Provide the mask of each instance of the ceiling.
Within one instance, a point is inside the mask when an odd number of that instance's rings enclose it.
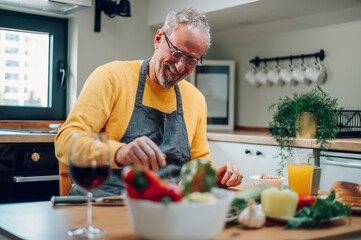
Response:
[[[166,14],[170,9],[193,6],[206,12],[209,23],[211,27],[212,35],[218,33],[228,33],[233,30],[239,30],[243,31],[242,38],[246,34],[255,35],[255,31],[263,31],[272,28],[272,24],[277,26],[281,22],[289,28],[298,27],[295,25],[300,25],[308,19],[319,20],[319,18],[312,18],[312,16],[329,13],[329,18],[334,18],[330,20],[321,19],[323,25],[342,23],[348,21],[361,20],[361,0],[228,0],[227,4],[218,2],[220,0],[181,0],[149,0],[150,6],[155,5],[156,10],[163,9],[155,15],[159,15],[159,22],[148,25],[156,29],[162,26]],[[5,8],[9,7],[8,2],[15,4],[21,5],[24,11],[30,10],[29,6],[36,9],[39,4],[51,6],[59,1],[69,2],[73,2],[74,0],[0,0],[0,8]],[[349,9],[353,16],[348,16],[348,12],[343,11],[343,19],[340,18],[338,12]],[[299,18],[298,22],[292,26],[292,20]],[[75,0],[77,1],[90,1],[88,0]],[[95,0],[91,0],[95,5]],[[51,3],[46,1],[52,1]]]
[[[256,25],[296,18],[308,16],[317,14],[337,11],[354,8],[361,8],[361,0],[261,0],[242,5],[211,12],[207,12],[207,15],[209,23],[213,32],[230,29]],[[361,9],[360,11],[360,18],[361,16]]]

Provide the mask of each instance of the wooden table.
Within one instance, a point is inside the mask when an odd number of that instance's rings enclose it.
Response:
[[[45,202],[22,203],[6,204],[0,204],[0,240],[2,235],[10,239],[58,240],[68,239],[66,232],[67,230],[84,226],[86,222],[86,204],[74,206],[57,206],[53,207],[50,201]],[[311,231],[303,229],[291,230],[284,230],[283,225],[267,220],[266,224],[262,229],[254,230],[248,230],[240,228],[237,222],[228,223],[225,228],[216,239],[235,239],[239,240],[246,239],[259,239],[263,240],[268,239],[345,239],[353,237],[361,237],[361,215],[353,215],[351,224],[349,226],[347,218],[325,224],[321,227]],[[139,239],[131,227],[128,215],[127,208],[123,206],[106,206],[100,205],[93,206],[93,225],[99,228],[107,230],[109,234],[103,239]]]

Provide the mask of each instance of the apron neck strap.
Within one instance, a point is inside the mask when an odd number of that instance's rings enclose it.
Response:
[[[139,77],[138,87],[136,97],[136,104],[142,104],[143,97],[146,80],[147,75],[149,67],[149,63],[151,58],[149,58],[143,61],[142,60],[141,68],[140,72]],[[180,91],[177,83],[174,87],[176,95],[177,103],[177,110],[183,113],[182,105],[182,101]]]

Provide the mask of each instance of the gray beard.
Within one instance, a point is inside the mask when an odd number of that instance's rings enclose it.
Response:
[[[158,80],[160,85],[167,89],[169,89],[171,88],[179,82],[181,80],[175,81],[174,82],[172,76],[171,76],[166,77],[164,74],[164,69],[167,65],[169,68],[173,68],[172,67],[168,62],[164,63],[162,67],[160,68],[158,76]],[[185,76],[186,72],[185,72],[181,75]],[[184,78],[179,78],[182,79]]]
[[[165,77],[164,72],[164,67],[161,67],[158,75],[159,84],[163,87],[167,89],[169,89],[175,85],[176,83],[177,82],[173,83],[172,81],[172,77],[171,76]]]

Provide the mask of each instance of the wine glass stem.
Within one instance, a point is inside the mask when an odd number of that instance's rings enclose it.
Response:
[[[88,203],[87,212],[87,229],[90,229],[92,226],[92,192],[88,191],[87,194],[87,205]]]

